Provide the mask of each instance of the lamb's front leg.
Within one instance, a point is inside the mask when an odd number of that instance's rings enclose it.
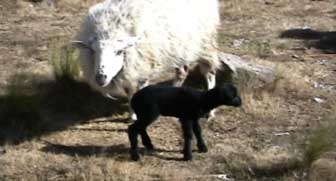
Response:
[[[193,160],[192,149],[192,124],[190,120],[180,120],[180,121],[182,125],[184,140],[184,147],[183,151],[184,157],[183,159],[186,161],[191,160]]]
[[[192,125],[193,131],[197,140],[197,145],[199,152],[200,152],[204,153],[208,151],[208,149],[202,136],[202,130],[199,124],[199,121],[197,120],[195,120]]]
[[[146,128],[142,128],[144,129],[140,130],[140,133],[143,144],[144,145],[148,152],[152,152],[154,151],[154,147],[148,134],[146,130]]]
[[[140,158],[138,147],[138,139],[137,139],[139,132],[139,126],[136,121],[135,123],[129,126],[128,131],[129,140],[131,145],[130,152],[131,159],[135,161],[138,161]]]
[[[128,101],[128,112],[129,112],[128,116],[129,120],[131,120],[133,122],[137,120],[137,117],[133,110],[131,106],[131,100],[135,92],[147,86],[148,86],[149,82],[150,81],[147,79],[137,81],[136,86],[131,83],[125,83],[125,85],[124,89],[127,95]]]
[[[129,100],[129,116],[128,114],[129,118],[128,118],[131,122],[135,122],[137,119],[137,117],[130,105],[131,104],[130,101],[130,97]]]

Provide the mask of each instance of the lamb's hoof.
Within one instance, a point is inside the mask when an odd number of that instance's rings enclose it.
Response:
[[[135,161],[139,161],[140,160],[140,156],[138,154],[134,155],[132,154],[131,156],[131,160]]]
[[[151,153],[155,152],[155,150],[153,146],[146,146],[146,149],[147,153]]]
[[[184,155],[183,160],[184,161],[192,161],[193,160],[193,156],[191,155]]]
[[[138,152],[136,151],[132,151],[130,152],[131,160],[136,161],[140,160],[140,156]]]
[[[208,149],[206,145],[200,145],[199,147],[198,145],[198,150],[200,153],[204,153],[208,152]]]

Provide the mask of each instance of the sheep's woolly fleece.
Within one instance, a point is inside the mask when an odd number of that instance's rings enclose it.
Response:
[[[122,72],[122,76],[114,78],[113,83],[119,83],[126,79],[136,82],[144,78],[153,77],[173,68],[191,64],[201,60],[214,67],[218,66],[216,43],[219,22],[218,4],[217,0],[107,0],[90,8],[89,12],[76,39],[85,42],[88,44],[93,41],[109,41],[114,42],[122,40],[126,37],[139,37],[139,42],[135,47],[127,49]],[[92,52],[82,49],[80,55],[84,77],[91,85],[94,84],[94,65]],[[105,92],[110,87],[102,88],[97,88]]]

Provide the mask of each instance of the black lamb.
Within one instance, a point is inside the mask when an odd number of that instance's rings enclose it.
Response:
[[[197,145],[199,152],[207,152],[207,147],[202,137],[202,132],[198,119],[206,115],[213,109],[221,105],[224,105],[237,107],[241,106],[241,99],[237,93],[237,89],[231,84],[228,83],[221,87],[216,87],[210,90],[203,92],[192,88],[184,87],[175,87],[160,85],[152,85],[144,88],[135,93],[131,100],[131,106],[137,117],[137,119],[134,124],[130,125],[128,130],[128,134],[131,146],[130,155],[132,160],[136,161],[140,159],[138,148],[138,142],[137,138],[139,133],[141,136],[143,144],[148,151],[153,151],[154,147],[147,133],[146,128],[161,115],[164,116],[170,116],[178,118],[182,126],[184,139],[184,147],[183,152],[184,156],[183,160],[193,160],[191,143],[192,139],[192,135],[193,131],[197,140]]]

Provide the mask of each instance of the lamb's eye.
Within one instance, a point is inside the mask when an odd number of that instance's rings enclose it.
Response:
[[[123,52],[122,50],[118,50],[116,53],[117,56],[121,55]]]

